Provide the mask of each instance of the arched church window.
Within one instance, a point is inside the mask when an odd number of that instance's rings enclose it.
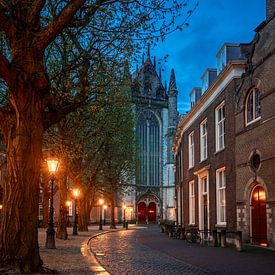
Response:
[[[246,124],[249,124],[261,118],[261,109],[260,92],[257,88],[253,88],[248,94],[247,96],[246,103]]]
[[[160,127],[159,122],[155,114],[151,112],[146,112],[140,114],[138,118],[137,125],[137,132],[138,154],[138,159],[137,180],[137,184],[142,185],[156,186],[160,185],[160,149]]]

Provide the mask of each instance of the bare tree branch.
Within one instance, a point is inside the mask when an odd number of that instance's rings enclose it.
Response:
[[[86,0],[74,0],[69,3],[53,21],[49,24],[48,28],[41,31],[36,42],[36,43],[38,50],[44,50],[62,31],[65,28],[72,22],[72,19],[77,11],[82,7],[83,7],[86,2]],[[90,7],[89,14],[91,16],[99,9],[101,5],[109,1],[107,0],[98,0]]]

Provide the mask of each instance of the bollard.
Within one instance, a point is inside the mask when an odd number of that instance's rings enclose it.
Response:
[[[126,221],[125,224],[125,229],[128,230],[128,221]]]
[[[237,251],[241,251],[243,250],[242,243],[242,233],[241,231],[237,231],[235,237],[235,241],[236,249]]]
[[[221,230],[221,247],[226,247],[226,230]]]
[[[218,246],[218,238],[217,229],[216,229],[214,230],[213,231],[213,246],[216,247]]]

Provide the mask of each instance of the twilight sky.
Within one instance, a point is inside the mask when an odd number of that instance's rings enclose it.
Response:
[[[190,26],[188,28],[184,28],[182,32],[177,32],[168,36],[164,42],[151,50],[151,56],[163,57],[165,54],[169,55],[168,61],[164,66],[163,79],[167,79],[169,84],[169,79],[171,68],[175,69],[177,85],[179,91],[178,108],[180,113],[186,113],[189,109],[189,94],[192,88],[197,86],[201,87],[201,77],[206,68],[216,68],[216,54],[225,42],[238,43],[249,43],[254,37],[254,30],[265,18],[265,0],[200,0],[199,6],[192,16],[189,22]]]

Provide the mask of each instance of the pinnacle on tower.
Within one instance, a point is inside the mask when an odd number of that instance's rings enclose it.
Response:
[[[148,59],[150,59],[150,43],[148,43],[147,56]]]
[[[154,65],[153,63],[155,70],[156,68],[156,56],[154,56]]]
[[[176,83],[175,74],[174,69],[171,70],[170,81],[169,86],[169,90],[177,90]]]
[[[162,81],[162,77],[161,68],[159,68],[159,77],[160,81]]]

